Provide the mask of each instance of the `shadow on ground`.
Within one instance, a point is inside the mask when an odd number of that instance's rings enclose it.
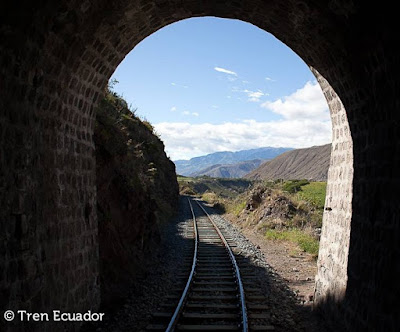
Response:
[[[102,307],[98,312],[105,312],[105,319],[99,323],[92,323],[84,325],[81,330],[82,332],[97,331],[145,331],[147,325],[153,323],[151,314],[155,312],[171,293],[171,289],[181,287],[183,290],[184,284],[177,279],[180,273],[188,273],[191,265],[186,262],[193,248],[193,238],[191,232],[186,226],[192,219],[186,196],[181,196],[179,213],[177,217],[169,223],[163,226],[161,230],[162,238],[159,248],[149,255],[143,275],[135,277],[124,301],[107,308]],[[294,331],[303,331],[322,332],[331,330],[325,325],[323,317],[319,316],[310,306],[301,305],[283,278],[269,267],[266,262],[254,262],[253,258],[254,252],[250,250],[242,250],[239,254],[235,254],[240,268],[246,267],[248,271],[256,275],[257,286],[266,298],[270,311],[269,324],[275,327],[275,331],[289,332]],[[219,215],[218,211],[208,207],[207,210],[210,215]],[[196,215],[200,212],[200,208],[196,207]],[[254,246],[254,251],[258,250]]]

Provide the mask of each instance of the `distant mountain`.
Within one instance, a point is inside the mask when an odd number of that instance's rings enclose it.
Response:
[[[303,149],[296,149],[282,154],[271,160],[265,162],[256,169],[246,175],[245,178],[254,179],[282,179],[286,180],[293,179],[305,179],[317,181],[326,181],[330,160],[331,148],[331,144],[320,146],[316,146]]]
[[[238,162],[258,159],[265,160],[272,159],[286,151],[292,150],[292,148],[282,148],[264,147],[255,149],[236,151],[238,152],[228,152],[230,151],[212,153],[207,155],[193,158],[189,160],[178,160],[174,161],[177,174],[187,176],[211,166],[218,164],[221,165],[234,164]]]
[[[191,176],[203,176],[203,175],[215,178],[242,178],[242,177],[258,167],[265,160],[257,159],[256,160],[244,161],[233,164],[228,164],[224,165],[218,164],[211,166],[197,172],[192,173]]]

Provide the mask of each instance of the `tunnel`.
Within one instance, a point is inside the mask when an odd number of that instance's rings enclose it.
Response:
[[[236,19],[250,23],[272,34],[298,54],[312,70],[322,88],[330,108],[333,130],[331,159],[315,290],[315,310],[320,310],[326,319],[340,324],[342,331],[394,331],[400,329],[399,306],[400,289],[397,279],[400,269],[400,207],[398,198],[400,154],[399,70],[400,66],[394,5],[338,0],[238,1],[182,0],[56,1],[36,1],[4,2],[0,5],[0,94],[0,241],[0,311],[20,309],[41,312],[55,308],[70,312],[84,312],[89,309],[96,310],[100,304],[98,236],[93,132],[96,106],[110,77],[124,57],[142,40],[162,27],[186,18],[208,16]],[[60,326],[49,324],[37,324],[36,329],[42,331],[56,331]]]

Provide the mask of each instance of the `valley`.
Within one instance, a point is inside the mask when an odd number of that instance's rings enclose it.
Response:
[[[174,161],[177,174],[187,176],[206,175],[210,167],[225,165],[234,165],[242,162],[249,161],[261,160],[263,161],[272,159],[286,151],[292,150],[292,148],[284,148],[265,147],[254,149],[242,150],[234,152],[230,151],[218,152],[213,153],[203,156],[195,157],[188,160],[178,160]]]
[[[331,144],[298,149],[286,148],[270,148],[270,147],[248,150],[243,150],[235,152],[219,152],[186,160],[181,160],[175,161],[177,175],[197,177],[206,176],[216,178],[246,178],[254,180],[270,180],[281,179],[286,180],[305,179],[313,181],[327,181],[328,170],[330,162]]]

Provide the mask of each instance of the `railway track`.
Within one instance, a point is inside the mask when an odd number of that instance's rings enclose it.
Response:
[[[240,256],[235,257],[235,244],[232,239],[224,235],[204,208],[197,200],[188,199],[193,222],[189,229],[193,232],[193,247],[183,253],[183,264],[177,277],[176,289],[171,290],[171,293],[160,307],[158,312],[153,313],[153,324],[147,326],[147,330],[168,331],[270,331],[275,329],[267,323],[269,316],[267,299],[259,288],[253,283],[256,277],[251,266]]]

